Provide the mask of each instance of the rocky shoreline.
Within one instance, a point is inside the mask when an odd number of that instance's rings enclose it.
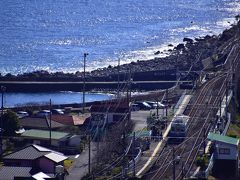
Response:
[[[153,72],[152,74],[163,73],[164,76],[172,73],[172,71],[177,70],[183,71],[188,70],[192,65],[192,70],[200,71],[204,68],[202,60],[209,58],[216,63],[223,62],[226,58],[232,47],[239,39],[240,25],[239,21],[230,28],[225,30],[220,34],[218,36],[214,35],[211,36],[207,35],[205,37],[192,39],[188,38],[184,38],[182,43],[178,44],[173,50],[169,49],[170,55],[166,57],[162,58],[155,58],[151,60],[143,61],[132,62],[128,64],[124,64],[119,67],[117,66],[109,66],[105,68],[101,68],[94,70],[90,72],[86,72],[86,81],[116,81],[118,77],[118,69],[120,73],[120,80],[126,80],[129,73],[129,69],[131,69],[131,74],[133,78],[138,77],[138,80],[152,80],[151,73],[149,75],[149,79],[144,77],[147,72]],[[58,72],[54,73],[50,73],[46,71],[35,71],[37,72],[26,73],[17,75],[13,75],[9,73],[4,76],[0,75],[0,81],[83,81],[83,72],[69,73]],[[164,52],[156,51],[155,54],[159,54]],[[238,20],[239,16],[236,16],[236,20]],[[170,43],[168,47],[172,46]]]

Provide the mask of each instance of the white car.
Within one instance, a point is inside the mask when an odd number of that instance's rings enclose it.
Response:
[[[28,117],[29,115],[27,112],[23,111],[19,111],[16,113],[19,119],[20,118]]]
[[[153,109],[157,109],[155,108],[163,109],[167,107],[163,104],[159,102],[150,101],[146,101],[151,107]]]
[[[50,115],[50,110],[43,110],[39,111],[36,115],[38,117],[45,117]]]
[[[63,115],[64,115],[64,113],[62,109],[53,109],[52,112],[52,114]]]

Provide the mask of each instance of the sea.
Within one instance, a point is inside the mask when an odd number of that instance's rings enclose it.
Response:
[[[0,0],[0,70],[1,76],[10,73],[15,75],[40,70],[45,70],[51,72],[59,71],[73,73],[83,70],[83,54],[88,53],[86,60],[86,67],[88,71],[117,64],[119,58],[121,64],[129,63],[132,61],[153,59],[153,58],[167,55],[168,44],[176,45],[181,42],[184,37],[201,37],[207,35],[217,35],[236,22],[234,17],[240,13],[240,0],[40,0]],[[165,53],[154,55],[155,51],[161,51]]]
[[[19,107],[30,106],[45,105],[49,105],[50,103],[50,99],[53,105],[59,105],[70,104],[68,105],[74,104],[78,104],[83,102],[83,94],[80,92],[62,91],[60,92],[51,92],[31,93],[23,93],[19,92],[11,93],[4,93],[3,96],[3,106],[8,108]],[[115,97],[113,94],[95,93],[86,93],[85,98],[85,102],[92,102],[96,101],[109,100],[114,98]]]

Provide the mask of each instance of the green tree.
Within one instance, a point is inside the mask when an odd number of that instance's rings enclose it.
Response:
[[[12,110],[7,110],[7,112],[3,114],[3,121],[2,123],[4,132],[3,133],[4,135],[9,136],[15,135],[15,131],[19,129],[20,127],[19,123],[19,119],[15,112],[11,111]]]

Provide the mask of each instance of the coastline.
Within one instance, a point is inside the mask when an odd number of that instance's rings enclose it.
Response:
[[[136,81],[138,80],[145,81],[159,79],[157,80],[175,79],[178,72],[176,71],[184,71],[188,70],[192,66],[192,71],[201,71],[204,67],[201,61],[210,58],[216,62],[223,62],[230,50],[231,46],[234,42],[233,38],[238,34],[239,21],[230,28],[225,30],[220,34],[218,36],[214,35],[207,35],[201,38],[197,38],[193,39],[187,37],[183,38],[183,42],[174,47],[169,43],[169,50],[170,55],[162,58],[155,58],[151,60],[143,60],[120,65],[119,70],[119,77],[120,81],[126,81],[131,68],[131,73],[132,79]],[[47,82],[51,81],[58,82],[66,82],[70,81],[75,82],[83,82],[83,72],[70,73],[66,73],[60,72],[52,73],[45,71],[35,71],[37,72],[26,73],[17,75],[13,75],[9,73],[3,76],[0,76],[0,81],[4,82],[7,81],[36,81],[36,82],[40,81]],[[86,82],[106,82],[117,81],[118,77],[118,66],[110,66],[103,68],[99,68],[90,72],[86,72]],[[165,53],[160,51],[156,51],[155,54],[160,54]],[[235,20],[238,20],[237,15]]]

